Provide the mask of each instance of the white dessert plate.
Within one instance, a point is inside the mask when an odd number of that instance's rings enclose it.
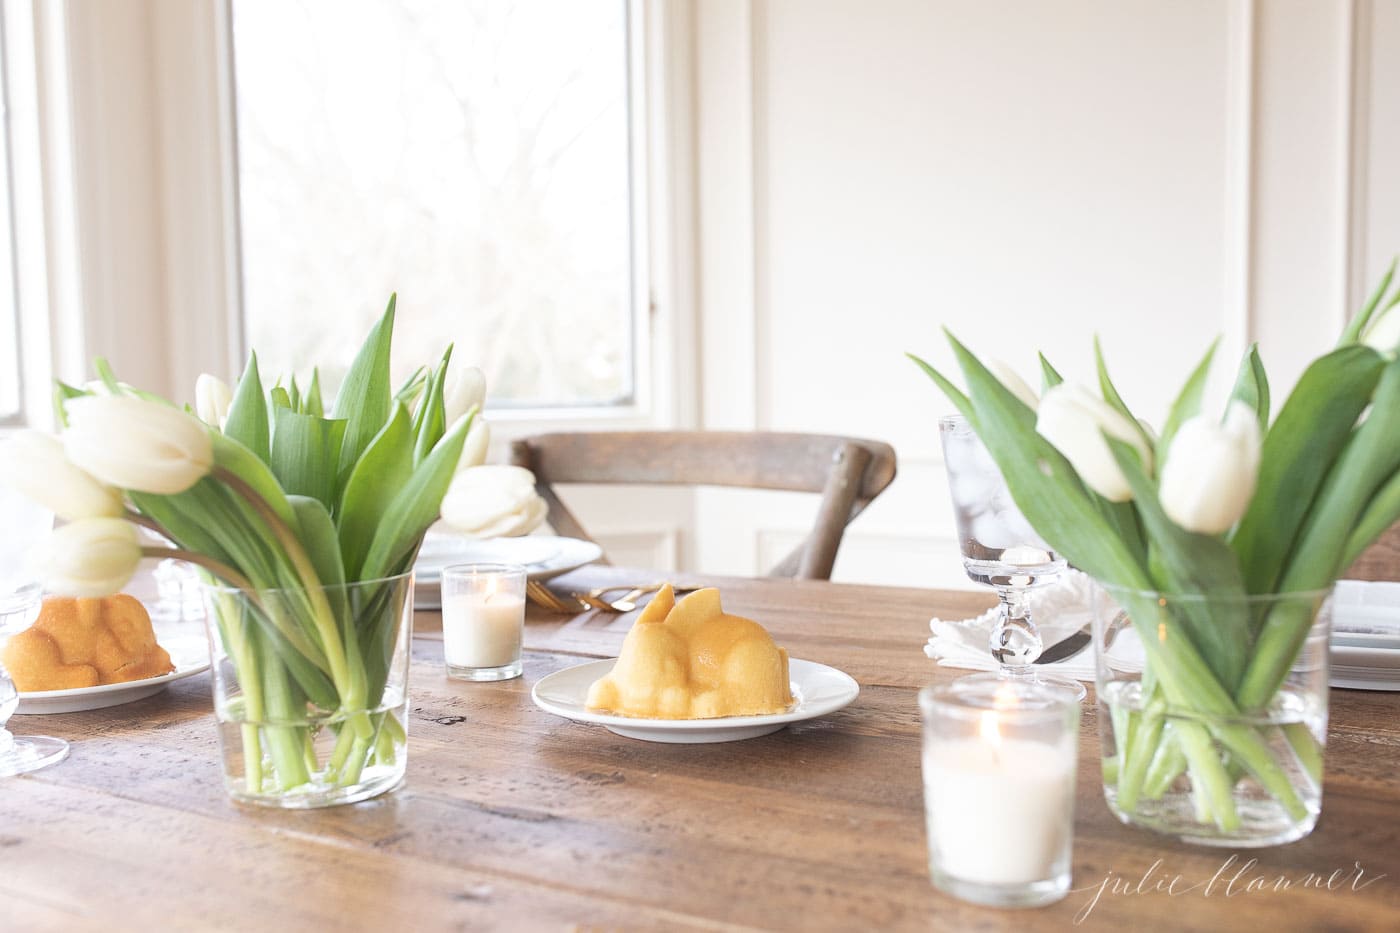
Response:
[[[1383,691],[1400,691],[1400,651],[1392,648],[1373,648],[1333,644],[1329,653],[1329,685],[1336,688]]]
[[[585,705],[587,693],[592,683],[610,671],[617,659],[604,659],[575,666],[549,675],[537,682],[532,691],[532,700],[543,710],[575,721],[602,725],[618,735],[653,742],[688,744],[727,742],[757,737],[774,732],[789,724],[828,715],[849,705],[860,694],[857,682],[844,672],[819,663],[796,659],[789,660],[789,671],[794,704],[787,712],[765,715],[686,720],[642,719],[589,711]]]
[[[530,579],[546,580],[590,563],[602,556],[602,548],[594,542],[574,538],[540,535],[509,538],[475,539],[431,529],[425,537],[415,567],[415,606],[419,609],[440,608],[441,597],[439,585],[442,571],[447,566],[464,563],[510,563],[524,565]]]
[[[176,670],[168,674],[137,681],[80,688],[34,692],[20,692],[16,714],[29,715],[52,714],[101,709],[136,701],[158,693],[171,683],[199,674],[210,667],[208,641],[202,636],[185,635],[159,639],[161,644],[169,653]]]

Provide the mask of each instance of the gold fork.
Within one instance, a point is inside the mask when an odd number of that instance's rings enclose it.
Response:
[[[576,603],[572,605],[556,594],[542,583],[538,581],[527,579],[526,584],[526,594],[529,599],[547,610],[558,613],[576,613],[584,607]]]

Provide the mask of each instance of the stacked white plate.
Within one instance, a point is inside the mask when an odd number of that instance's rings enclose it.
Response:
[[[1330,654],[1330,685],[1339,688],[1369,690],[1400,691],[1400,583],[1341,580],[1337,583],[1333,598],[1333,616]]]
[[[439,608],[441,599],[440,584],[442,570],[449,565],[469,563],[506,563],[524,565],[529,579],[548,579],[597,560],[602,554],[602,549],[595,542],[549,535],[532,535],[523,537],[478,539],[435,527],[426,534],[415,565],[415,606],[419,609]]]

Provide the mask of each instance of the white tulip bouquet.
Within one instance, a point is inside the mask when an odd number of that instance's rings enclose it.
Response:
[[[327,418],[316,373],[304,392],[293,380],[265,391],[254,354],[234,390],[207,376],[196,386],[198,416],[118,382],[104,362],[97,362],[101,382],[83,390],[60,384],[55,398],[62,434],[22,433],[0,456],[0,481],[7,481],[68,521],[51,536],[43,573],[48,592],[85,598],[115,593],[127,583],[143,555],[192,561],[207,577],[219,643],[236,671],[237,695],[219,714],[240,722],[244,794],[294,793],[311,785],[354,786],[367,764],[391,761],[404,740],[403,723],[383,706],[402,621],[412,608],[407,574],[459,468],[479,463],[485,454],[485,423],[477,414],[486,388],[479,370],[448,379],[451,346],[433,368],[422,367],[395,393],[389,381],[393,298],[354,359]],[[334,732],[334,746],[327,762],[317,761],[312,732]],[[153,531],[163,543],[142,545],[137,526]]]
[[[1190,375],[1157,434],[1135,416],[1115,387],[1096,344],[1099,392],[1067,383],[1042,355],[1044,394],[1039,400],[1018,378],[997,375],[949,334],[969,391],[965,393],[925,361],[910,355],[967,418],[997,463],[1020,510],[1053,550],[1103,584],[1130,618],[1146,653],[1140,693],[1131,709],[1111,709],[1117,756],[1104,762],[1120,811],[1129,815],[1184,774],[1190,777],[1196,820],[1227,834],[1241,826],[1234,791],[1237,782],[1251,776],[1295,822],[1307,820],[1309,807],[1292,775],[1301,774],[1320,788],[1322,736],[1299,722],[1260,726],[1241,724],[1278,708],[1280,692],[1311,630],[1324,594],[1360,553],[1400,517],[1400,287],[1391,292],[1394,265],[1333,349],[1311,363],[1272,422],[1268,381],[1256,347],[1248,350],[1223,415],[1200,412],[1214,346]]]

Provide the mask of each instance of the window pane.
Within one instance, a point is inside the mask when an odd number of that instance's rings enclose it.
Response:
[[[491,380],[492,403],[543,405],[609,404],[630,399],[634,388],[627,19],[625,0],[300,0],[277,3],[235,1],[233,11],[245,336],[268,374],[320,365],[327,385],[337,385],[367,328],[394,290],[399,296],[394,363],[402,375],[452,340],[456,361],[481,365]]]

